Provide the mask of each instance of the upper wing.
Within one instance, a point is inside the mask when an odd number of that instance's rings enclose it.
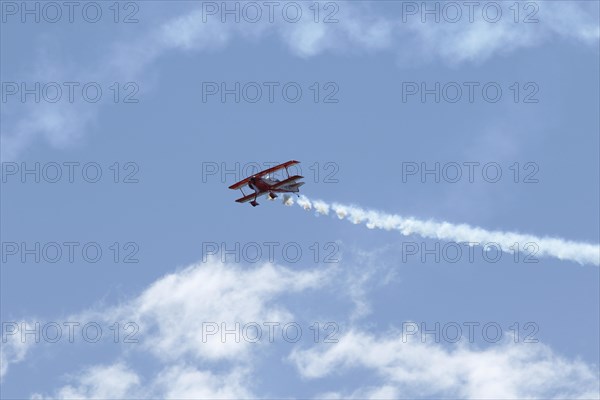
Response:
[[[292,160],[287,162],[273,167],[259,172],[238,182],[234,184],[229,187],[231,189],[237,189],[247,184],[251,177],[258,177],[269,174],[278,170],[286,168],[293,165],[299,164],[300,161]]]
[[[250,179],[250,177],[246,178],[245,179],[234,184],[229,187],[231,189],[236,189],[240,188],[248,183]]]
[[[273,189],[277,189],[283,186],[293,183],[298,180],[303,178],[303,176],[297,175],[296,175],[282,181],[278,182],[271,187]],[[303,182],[301,182],[300,186],[305,183]]]

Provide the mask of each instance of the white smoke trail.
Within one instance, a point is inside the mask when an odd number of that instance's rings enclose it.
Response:
[[[283,204],[287,206],[290,206],[294,204],[294,201],[292,196],[288,194],[284,194],[283,197]]]
[[[491,231],[465,224],[454,224],[446,222],[426,221],[384,213],[336,203],[329,204],[320,200],[311,200],[302,195],[298,200],[297,204],[306,210],[315,210],[318,214],[327,215],[332,210],[339,219],[346,219],[355,224],[365,224],[367,228],[372,229],[396,230],[405,235],[418,235],[423,237],[473,245],[486,244],[498,245],[502,250],[512,252],[511,248],[517,249],[528,243],[534,243],[540,248],[535,256],[548,256],[557,258],[561,260],[571,260],[583,264],[589,264],[600,265],[600,246],[593,244],[575,242],[557,238],[544,237],[542,238],[531,235],[511,232]],[[293,199],[288,198],[283,202],[290,207],[293,203]]]

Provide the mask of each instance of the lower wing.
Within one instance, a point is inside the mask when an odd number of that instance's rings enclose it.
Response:
[[[268,191],[262,191],[257,194],[253,193],[240,198],[235,200],[236,202],[240,203],[244,203],[249,201],[254,200],[255,196],[258,197],[262,196],[268,193],[266,192]]]

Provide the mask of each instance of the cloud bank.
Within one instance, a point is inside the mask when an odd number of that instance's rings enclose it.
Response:
[[[314,309],[306,316],[305,302],[283,301],[291,296],[303,301],[319,293],[329,300],[332,291],[343,291],[347,282],[343,275],[345,267],[334,272],[320,269],[288,268],[271,264],[256,266],[235,265],[213,260],[193,265],[160,278],[139,294],[117,305],[84,311],[68,320],[138,320],[144,339],[132,349],[123,346],[113,362],[87,365],[79,359],[76,371],[65,378],[68,382],[47,393],[34,393],[32,398],[87,399],[118,398],[172,398],[182,399],[287,397],[296,393],[280,393],[270,388],[273,383],[260,367],[274,349],[272,344],[225,343],[219,340],[201,341],[202,321],[261,321],[307,317],[319,320]],[[297,373],[284,378],[306,388],[316,398],[429,398],[438,396],[468,398],[598,398],[598,366],[560,356],[542,343],[515,343],[509,338],[483,349],[468,343],[444,344],[420,341],[415,335],[406,340],[396,327],[374,333],[359,319],[354,319],[352,310],[343,309],[336,319],[345,327],[337,343],[300,342],[279,347],[282,365],[289,363]],[[348,376],[346,391],[339,391],[335,381],[318,387],[331,387],[330,391],[309,390],[311,381]],[[359,370],[361,381],[350,379]],[[144,354],[151,359],[135,357]]]

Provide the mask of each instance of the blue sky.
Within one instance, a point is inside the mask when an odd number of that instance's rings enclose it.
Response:
[[[118,16],[112,3],[91,3],[85,16],[77,7],[70,23],[66,7],[55,24],[53,11],[39,3],[40,22],[24,12],[21,2],[2,2],[1,47],[2,267],[1,272],[2,398],[247,398],[270,397],[386,398],[441,397],[480,398],[599,397],[599,136],[599,11],[597,2],[482,2],[469,21],[469,7],[458,1],[461,17],[455,23],[449,6],[439,2],[439,23],[416,2],[320,2],[316,23],[313,3],[278,3],[271,23],[267,5],[253,2],[263,13],[256,23],[247,3],[239,3],[240,22],[223,13],[221,2],[121,2]],[[262,199],[258,208],[234,203],[239,194],[228,189],[249,167],[292,159],[301,160],[304,196],[287,205]],[[262,328],[261,340],[220,336],[222,326],[235,331],[236,325]],[[232,89],[239,82],[240,95],[209,95],[202,89],[214,84]],[[402,174],[414,165],[431,169],[439,165],[441,177]],[[81,328],[88,323],[103,329],[97,344],[84,339]],[[86,85],[103,90],[97,103],[85,99],[80,88]],[[439,82],[440,95],[407,95],[406,88],[435,88]],[[296,343],[280,331],[285,324],[303,329]],[[502,95],[496,102],[485,99],[482,87],[500,88]],[[282,87],[301,88],[302,96],[295,102],[285,98]],[[41,93],[21,96],[22,84],[34,90],[38,81]],[[21,172],[39,165],[40,181]],[[501,260],[492,262],[495,242],[502,244]],[[58,324],[63,334],[54,344],[48,338]],[[462,177],[454,184],[449,176],[458,164]],[[76,322],[72,344],[65,323]],[[263,90],[259,101],[249,101],[258,85]],[[63,97],[51,103],[56,86],[61,86]],[[97,4],[102,13],[97,23],[90,22]],[[463,95],[455,102],[449,101],[458,85]],[[39,322],[40,340],[22,328],[35,329]],[[450,339],[457,324],[462,330],[457,342]],[[50,182],[58,164],[62,179]],[[64,243],[74,243],[73,262]],[[453,252],[459,246],[463,254],[453,263]],[[268,341],[269,323],[275,328],[273,341]],[[68,85],[74,85],[73,102],[68,100]],[[98,261],[90,262],[98,248],[103,252]],[[473,182],[468,181],[469,164],[474,168]],[[503,336],[491,341],[498,326]],[[518,255],[508,247],[517,241]],[[303,15],[292,21],[298,6]],[[495,168],[482,175],[484,164]],[[493,183],[496,168],[503,174]],[[218,334],[205,335],[217,325]]]

